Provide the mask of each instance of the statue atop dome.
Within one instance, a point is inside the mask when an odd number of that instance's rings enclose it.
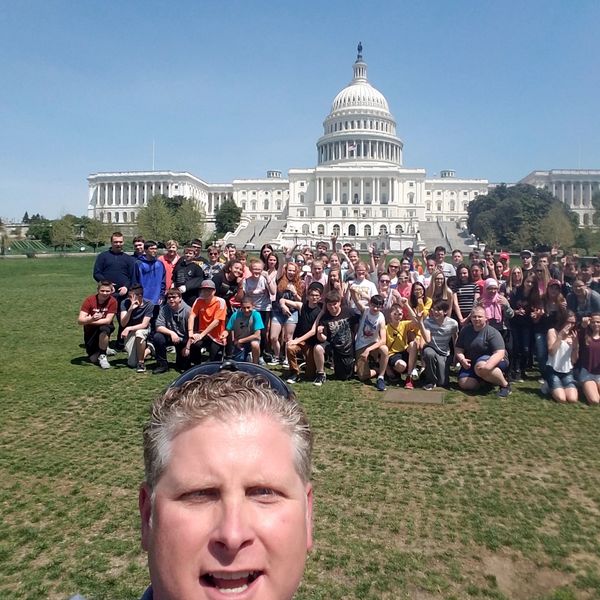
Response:
[[[359,41],[357,48],[357,61],[362,61],[362,53],[363,47],[361,42]]]

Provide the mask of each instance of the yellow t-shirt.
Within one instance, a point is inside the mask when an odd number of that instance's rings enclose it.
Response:
[[[419,330],[418,326],[410,320],[401,320],[396,327],[389,323],[386,325],[387,343],[390,355],[405,351],[409,343],[409,334],[418,332]]]

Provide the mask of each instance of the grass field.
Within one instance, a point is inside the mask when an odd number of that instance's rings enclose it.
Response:
[[[600,411],[586,406],[558,406],[539,397],[533,382],[521,384],[508,400],[452,393],[443,406],[398,406],[384,403],[373,389],[357,383],[327,383],[322,389],[303,383],[297,389],[316,431],[314,474],[316,497],[316,541],[298,599],[468,599],[566,600],[600,598]],[[142,476],[141,429],[150,399],[174,377],[134,373],[122,364],[105,372],[83,360],[80,330],[75,322],[82,298],[95,290],[91,277],[92,257],[0,261],[2,292],[0,321],[0,599],[64,599],[77,592],[89,599],[138,599],[148,581],[144,555],[138,546],[137,488]]]

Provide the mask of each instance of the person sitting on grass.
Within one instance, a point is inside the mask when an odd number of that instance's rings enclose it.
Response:
[[[377,376],[376,387],[378,391],[386,391],[384,377],[387,368],[389,352],[388,351],[385,319],[381,310],[384,303],[383,297],[377,294],[370,298],[368,308],[364,308],[360,301],[356,288],[350,288],[356,306],[362,311],[355,339],[357,376],[361,381],[365,382]],[[376,370],[370,369],[369,359],[371,355],[378,365]]]
[[[405,385],[406,389],[414,389],[413,379],[418,378],[418,373],[415,368],[417,357],[417,345],[414,339],[417,328],[414,320],[403,320],[403,314],[404,306],[408,306],[407,298],[401,298],[400,303],[394,303],[391,307],[389,314],[389,321],[386,327],[386,337],[389,354],[387,373],[389,380],[397,379],[401,382],[401,374],[407,373]]]
[[[351,379],[354,374],[355,359],[354,338],[354,330],[358,321],[357,315],[342,302],[343,296],[338,290],[329,290],[325,297],[325,309],[317,325],[317,339],[321,348],[326,344],[331,351],[333,359],[334,377],[339,380],[345,381]]]
[[[204,349],[208,351],[210,361],[221,360],[224,348],[223,334],[227,315],[227,309],[225,300],[215,295],[215,283],[209,279],[205,279],[200,286],[200,295],[194,303],[191,310],[188,321],[188,328],[189,336],[183,354],[190,357],[190,362],[194,364],[201,364],[201,350]]]
[[[287,383],[297,383],[300,376],[298,361],[298,355],[304,356],[306,364],[305,371],[305,376],[307,380],[313,379],[314,385],[321,386],[326,380],[324,365],[324,354],[321,349],[314,351],[318,341],[316,337],[316,322],[322,310],[322,303],[323,285],[315,281],[308,288],[305,302],[299,302],[287,301],[288,306],[294,305],[299,311],[298,323],[295,330],[295,337],[287,343],[286,353],[289,365],[289,375],[287,379]]]
[[[125,349],[128,355],[128,366],[136,369],[138,373],[146,372],[145,360],[151,353],[147,345],[147,341],[150,330],[150,323],[153,316],[155,306],[153,302],[144,298],[144,288],[139,285],[135,285],[130,288],[128,298],[123,302],[120,318],[123,329],[121,335],[125,342]]]
[[[451,341],[456,345],[459,326],[457,321],[447,315],[451,305],[446,300],[437,300],[433,305],[427,318],[422,314],[418,321],[420,332],[424,345],[421,354],[425,370],[425,376],[426,382],[423,389],[429,391],[439,387],[448,387],[451,361]]]
[[[546,376],[552,399],[559,403],[576,403],[578,399],[578,392],[573,373],[573,365],[578,361],[579,347],[576,323],[576,316],[573,311],[567,310],[563,317],[557,324],[555,328],[549,328],[547,335],[548,355]]]
[[[260,312],[254,309],[254,305],[252,297],[248,296],[243,296],[241,303],[240,308],[233,313],[229,319],[223,337],[224,343],[231,334],[234,349],[232,358],[237,361],[244,362],[248,362],[248,357],[251,357],[251,361],[255,364],[259,364],[261,332],[264,328],[264,324]]]
[[[177,289],[168,289],[166,296],[166,304],[160,307],[160,311],[156,321],[156,330],[152,337],[152,342],[155,348],[157,365],[152,374],[162,374],[169,370],[167,358],[167,346],[174,346],[176,353],[176,368],[181,371],[189,368],[189,358],[183,354],[188,338],[188,321],[191,309],[182,299],[182,293]]]
[[[98,365],[103,369],[111,368],[107,358],[108,347],[110,336],[114,331],[113,320],[118,310],[117,301],[112,295],[114,291],[114,285],[109,281],[100,281],[97,287],[97,293],[88,297],[83,301],[78,318],[78,323],[83,326],[84,340],[86,352],[91,362]]]
[[[593,313],[590,317],[590,321],[588,326],[583,332],[579,346],[579,362],[580,368],[578,380],[582,388],[585,398],[590,405],[598,405],[600,402],[600,313]]]
[[[470,324],[464,326],[459,335],[455,350],[455,357],[461,366],[458,376],[458,384],[461,389],[469,391],[477,390],[483,382],[499,386],[498,396],[504,398],[511,394],[511,387],[505,376],[508,365],[504,341],[499,331],[487,323],[486,311],[483,306],[476,305],[471,311]]]

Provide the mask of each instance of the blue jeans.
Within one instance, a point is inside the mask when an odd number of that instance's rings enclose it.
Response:
[[[511,359],[511,367],[514,372],[519,372],[524,373],[527,367],[529,359],[531,334],[531,326],[527,323],[520,323],[515,326],[511,326],[511,330],[513,339],[513,353]]]
[[[535,350],[536,358],[541,375],[546,379],[548,370],[546,365],[548,357],[547,338],[546,333],[535,332],[534,336],[535,346]]]

